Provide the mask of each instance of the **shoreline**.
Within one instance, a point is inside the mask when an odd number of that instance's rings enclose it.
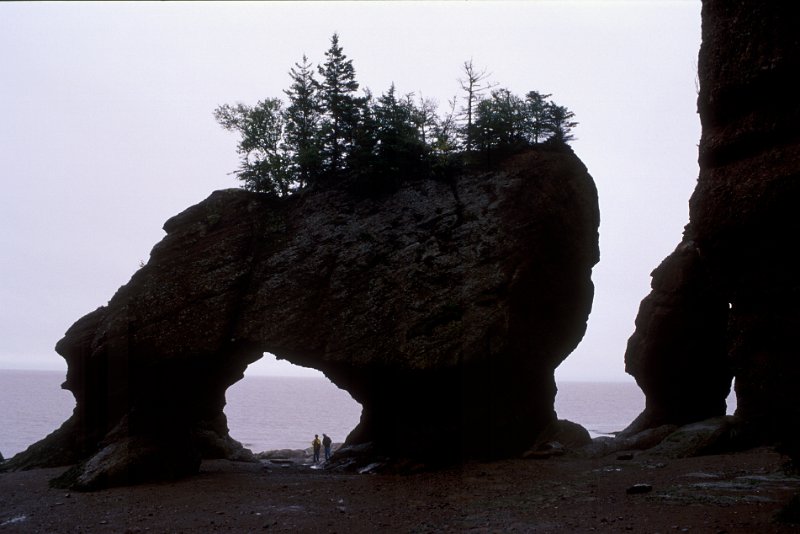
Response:
[[[556,382],[559,388],[554,405],[559,418],[576,422],[587,428],[592,437],[610,436],[626,427],[640,412],[644,405],[644,397],[635,383],[618,381],[602,382],[564,380]],[[260,419],[258,414],[262,407],[255,403],[242,404],[241,393],[251,393],[246,390],[238,393],[229,391],[225,410],[231,437],[256,454],[270,450],[289,448],[296,449],[309,447],[313,434],[320,430],[325,431],[334,438],[342,441],[358,425],[360,414],[342,425],[316,424],[310,428],[302,429],[287,439],[286,435],[265,436],[262,430],[273,424],[288,425],[284,417],[277,421]],[[47,390],[37,390],[37,400],[55,396],[55,400],[44,403],[28,403],[27,409],[36,409],[34,419],[40,421],[34,431],[28,432],[29,419],[21,423],[14,419],[20,411],[8,403],[5,409],[0,409],[13,424],[7,428],[8,432],[0,437],[0,452],[8,459],[44,438],[69,418],[75,406],[74,397],[67,391],[61,390],[58,386],[64,379],[63,373],[47,370],[0,370],[0,378],[6,373],[18,374],[16,378],[33,373],[35,377],[44,376],[49,377]],[[286,377],[246,375],[244,379],[229,388],[241,388],[249,382],[257,383],[262,379],[273,379],[282,380]],[[599,394],[605,403],[612,401],[601,410],[593,409]],[[38,386],[35,382],[14,398],[22,398]],[[310,377],[313,383],[317,382],[331,384],[327,378]],[[635,396],[631,399],[628,389],[613,391],[620,386],[633,388]],[[575,388],[576,384],[582,387],[600,387],[599,392]],[[309,421],[307,414],[296,418],[300,421]],[[288,400],[287,405],[294,405],[294,400]],[[21,439],[22,432],[26,432],[26,439]],[[624,410],[633,405],[635,409]],[[257,398],[251,394],[248,399]],[[288,377],[292,380],[298,377]]]
[[[64,468],[35,469],[28,471],[0,473],[0,527],[5,532],[232,532],[266,530],[284,532],[560,532],[710,532],[714,533],[795,532],[799,526],[775,522],[775,516],[800,489],[800,478],[782,472],[786,458],[767,447],[737,453],[669,460],[642,453],[593,459],[557,456],[544,460],[509,460],[486,463],[470,463],[456,468],[408,475],[352,474],[295,464],[217,460],[203,461],[199,475],[173,482],[145,484],[84,493],[49,488],[48,481],[63,472]],[[637,485],[648,489],[639,494],[629,489]]]

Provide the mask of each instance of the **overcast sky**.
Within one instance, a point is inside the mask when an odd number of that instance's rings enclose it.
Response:
[[[592,273],[597,293],[584,342],[556,372],[559,380],[625,380],[623,357],[639,304],[649,291],[650,273],[674,248],[688,219],[688,200],[698,176],[697,151],[700,130],[696,107],[696,70],[700,36],[700,0],[642,1],[465,2],[316,2],[0,3],[0,255],[0,368],[67,369],[52,347],[78,318],[107,302],[149,256],[150,249],[164,236],[162,225],[169,217],[206,198],[213,190],[239,186],[230,172],[237,168],[236,137],[217,126],[211,114],[218,105],[280,96],[289,83],[288,70],[305,53],[314,64],[322,62],[332,33],[338,31],[345,54],[353,60],[359,82],[379,95],[394,81],[398,90],[436,98],[442,110],[459,89],[460,66],[468,59],[492,73],[492,80],[518,94],[537,89],[574,112],[579,123],[572,146],[598,185],[601,213],[601,260]],[[285,367],[265,363],[255,366],[261,372],[287,372]]]

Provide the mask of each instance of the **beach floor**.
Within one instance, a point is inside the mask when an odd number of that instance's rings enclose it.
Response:
[[[306,466],[232,462],[221,460],[203,462],[200,475],[180,481],[81,493],[49,488],[48,481],[64,469],[43,469],[0,474],[0,532],[96,533],[179,532],[287,532],[367,533],[382,532],[604,532],[787,533],[800,531],[800,526],[775,522],[775,515],[800,489],[800,478],[785,475],[781,468],[787,459],[766,448],[740,453],[673,460],[640,456],[625,460],[614,455],[597,460],[562,457],[469,464],[456,469],[407,475],[337,473]]]

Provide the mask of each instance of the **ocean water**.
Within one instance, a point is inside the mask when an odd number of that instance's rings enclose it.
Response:
[[[24,450],[30,445],[43,438],[56,429],[72,414],[75,402],[71,392],[59,388],[66,378],[66,372],[40,371],[0,370],[0,452],[6,458]]]
[[[306,377],[248,376],[228,389],[226,412],[231,435],[255,452],[284,448],[297,449],[309,447],[314,434],[326,433],[336,442],[342,442],[359,421],[361,408],[348,394],[324,378]],[[65,377],[64,372],[0,370],[0,452],[7,458],[25,449],[57,428],[71,415],[74,405],[72,394],[59,388]],[[594,438],[624,429],[644,408],[644,396],[634,383],[599,382],[559,382],[556,403],[557,416],[582,424]],[[735,409],[735,397],[729,399],[729,414]]]
[[[304,449],[310,447],[315,434],[328,434],[334,442],[343,442],[349,433],[360,421],[361,407],[347,392],[339,388],[323,377],[296,377],[246,376],[242,380],[230,387],[226,393],[227,405],[225,411],[231,436],[255,452],[277,449]]]

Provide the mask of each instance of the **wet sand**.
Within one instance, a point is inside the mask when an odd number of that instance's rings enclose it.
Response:
[[[596,460],[562,457],[469,464],[455,469],[408,475],[354,474],[312,469],[308,466],[234,462],[219,460],[203,462],[200,475],[184,480],[83,493],[48,488],[48,481],[64,469],[44,469],[0,474],[0,532],[115,533],[156,532],[336,532],[340,533],[407,532],[606,532],[787,533],[800,531],[800,526],[775,522],[775,515],[800,489],[800,478],[786,475],[781,468],[787,459],[767,448],[741,453],[672,460],[640,456],[625,460],[614,455]],[[628,493],[635,484],[640,484],[641,493]]]

